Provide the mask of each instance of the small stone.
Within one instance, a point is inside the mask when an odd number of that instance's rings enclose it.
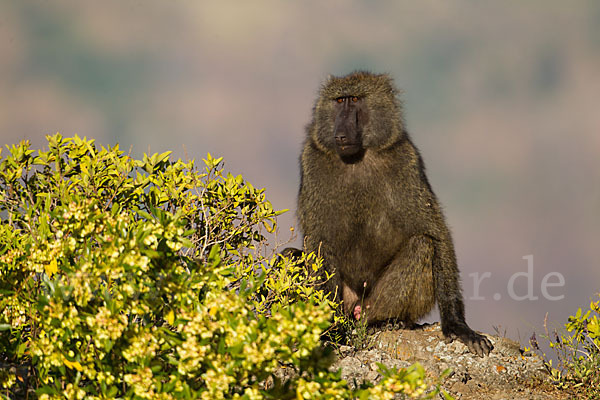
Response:
[[[380,374],[376,371],[371,371],[366,374],[366,380],[374,383],[377,382],[380,376]]]

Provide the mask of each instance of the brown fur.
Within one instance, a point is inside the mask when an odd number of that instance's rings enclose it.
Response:
[[[394,318],[411,324],[429,312],[437,301],[440,310],[443,334],[451,338],[458,337],[479,355],[488,354],[492,347],[488,339],[472,331],[466,324],[457,264],[452,239],[437,199],[428,182],[421,156],[405,130],[400,103],[396,97],[398,92],[389,76],[357,72],[343,77],[331,77],[322,87],[313,111],[313,118],[307,129],[307,135],[301,157],[301,183],[298,201],[298,215],[308,251],[321,251],[326,269],[336,274],[329,282],[329,291],[343,298],[345,313],[365,316],[370,324]]]

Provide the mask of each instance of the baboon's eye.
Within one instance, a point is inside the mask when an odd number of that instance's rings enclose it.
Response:
[[[352,102],[357,102],[358,101],[358,97],[354,96],[352,98]]]
[[[341,97],[336,99],[337,103],[342,103],[344,102],[344,98]]]

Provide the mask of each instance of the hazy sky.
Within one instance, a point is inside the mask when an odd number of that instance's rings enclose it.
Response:
[[[545,312],[557,326],[600,290],[600,270],[597,258],[600,233],[600,2],[443,1],[402,2],[318,1],[101,1],[0,1],[0,145],[29,139],[36,148],[45,145],[44,135],[57,132],[95,138],[98,144],[133,148],[133,155],[173,150],[175,157],[203,158],[207,152],[225,157],[226,169],[265,189],[275,208],[292,210],[280,219],[281,238],[295,222],[295,200],[299,179],[298,156],[318,86],[328,74],[344,74],[358,68],[390,73],[401,89],[408,129],[424,157],[432,183],[452,228],[461,268],[469,324],[490,333],[499,324],[513,338],[527,339],[533,329],[541,330]]]

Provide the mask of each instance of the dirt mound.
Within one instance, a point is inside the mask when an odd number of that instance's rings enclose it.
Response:
[[[518,343],[510,339],[487,335],[495,347],[489,356],[481,358],[471,353],[464,344],[456,340],[446,344],[440,328],[440,324],[425,324],[414,329],[402,329],[374,332],[369,349],[359,351],[349,346],[340,346],[338,354],[338,358],[332,368],[336,369],[341,368],[343,377],[350,383],[367,381],[376,382],[380,379],[376,363],[381,363],[389,367],[407,367],[416,362],[420,363],[431,377],[439,377],[444,370],[449,368],[453,371],[442,383],[442,388],[457,399],[518,399],[552,400],[568,398],[566,394],[557,390],[549,383],[548,376],[541,359],[535,354],[525,353]]]

